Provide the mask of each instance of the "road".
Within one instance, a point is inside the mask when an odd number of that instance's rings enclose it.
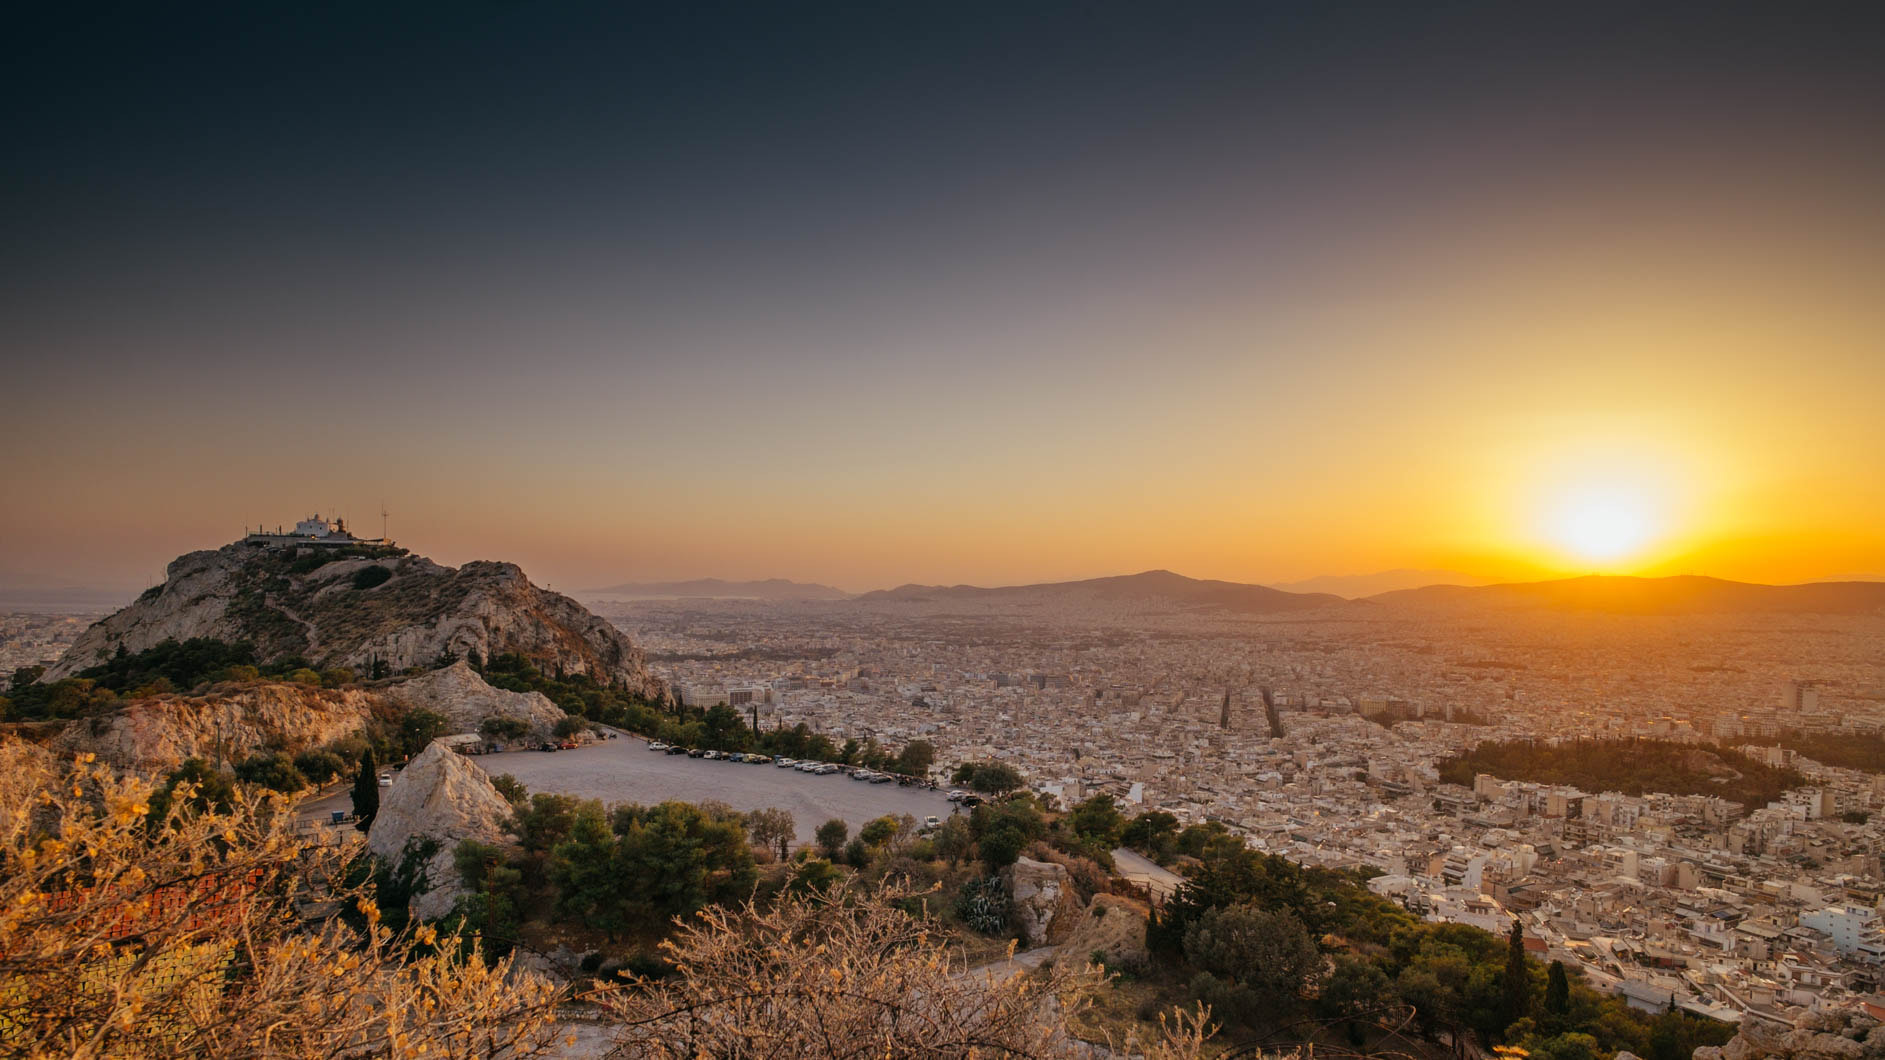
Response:
[[[1183,877],[1171,872],[1135,851],[1123,847],[1113,850],[1115,871],[1124,878],[1147,887],[1150,892],[1161,901],[1168,898],[1183,881]]]
[[[711,761],[649,751],[641,739],[624,737],[556,753],[517,751],[471,758],[492,776],[509,773],[533,792],[552,792],[599,799],[606,803],[717,800],[743,812],[776,806],[793,814],[798,843],[811,843],[815,828],[834,817],[848,822],[853,836],[864,823],[887,814],[947,818],[955,808],[940,791],[889,784],[871,784],[840,774],[816,776],[774,766]]]

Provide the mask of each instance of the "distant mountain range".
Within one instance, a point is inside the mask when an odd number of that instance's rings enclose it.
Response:
[[[833,587],[785,580],[731,581],[709,578],[689,581],[630,583],[582,592],[585,598],[747,599],[782,602],[854,600],[861,603],[942,604],[975,603],[1023,607],[1118,603],[1169,604],[1251,614],[1369,606],[1451,612],[1520,609],[1671,615],[1678,614],[1806,613],[1863,614],[1885,612],[1885,581],[1845,581],[1776,586],[1696,576],[1653,578],[1594,576],[1532,582],[1484,584],[1482,579],[1450,571],[1409,569],[1363,575],[1319,578],[1277,586],[1189,578],[1167,570],[1083,580],[995,587],[910,584],[853,596]],[[1377,583],[1400,587],[1367,593]]]
[[[778,601],[836,600],[849,599],[850,594],[823,584],[803,583],[777,578],[754,581],[726,581],[715,577],[682,581],[624,583],[613,586],[583,591],[580,595],[587,598],[622,597],[655,598],[727,598]]]
[[[1537,608],[1635,614],[1680,614],[1791,613],[1861,614],[1885,612],[1885,582],[1847,581],[1775,586],[1696,576],[1647,578],[1594,576],[1527,583],[1506,583],[1473,587],[1438,585],[1381,594],[1368,598],[1368,603],[1427,609]]]
[[[1357,599],[1394,591],[1438,585],[1475,586],[1488,584],[1494,580],[1450,570],[1436,569],[1395,569],[1370,574],[1335,576],[1322,576],[1298,582],[1272,584],[1272,588],[1294,593],[1327,593],[1350,599]]]
[[[911,585],[864,594],[857,598],[863,602],[937,602],[956,601],[1016,604],[1065,604],[1115,602],[1166,602],[1245,613],[1303,610],[1345,604],[1344,600],[1335,595],[1294,593],[1259,585],[1188,578],[1163,569],[1136,574],[1076,581],[991,588],[962,585],[948,587]]]

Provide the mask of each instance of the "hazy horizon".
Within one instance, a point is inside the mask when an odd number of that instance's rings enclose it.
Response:
[[[562,590],[629,581],[786,578],[858,591],[907,583],[1002,585],[1168,570],[1263,585],[1412,567],[1516,581],[1597,572],[1793,583],[1876,569],[1885,551],[1885,354],[1885,69],[1877,20],[1723,11],[1296,11],[1091,5],[1073,11],[543,12],[514,6],[115,13],[37,10],[1,46],[20,115],[1,201],[8,504],[0,512],[0,581],[146,586],[175,555],[335,508],[371,534],[386,503],[394,538],[442,562],[507,559]]]

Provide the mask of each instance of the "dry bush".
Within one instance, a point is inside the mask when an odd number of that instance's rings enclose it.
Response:
[[[659,981],[636,978],[601,988],[590,995],[620,1028],[613,1056],[643,1060],[701,1057],[797,1060],[801,1058],[1053,1058],[1090,1056],[1091,1050],[1065,1033],[1069,1010],[1085,1007],[1104,974],[1080,961],[1066,961],[1036,973],[1019,972],[1004,964],[969,970],[922,921],[898,908],[912,897],[895,890],[784,898],[772,908],[708,909],[663,945],[664,954],[676,967],[676,975]],[[1203,1010],[1162,1018],[1158,1041],[1120,1043],[1122,1049],[1152,1060],[1184,1060],[1198,1056],[1207,1014]]]
[[[345,883],[346,862],[359,848],[312,845],[294,833],[286,802],[273,795],[243,796],[229,814],[190,810],[188,789],[179,789],[162,821],[150,821],[151,785],[83,762],[67,769],[36,749],[0,740],[0,1057],[268,1058],[470,1056],[523,1057],[538,1054],[549,1040],[556,987],[501,960],[491,967],[454,937],[439,938],[423,927],[414,939],[389,932],[362,886]],[[333,914],[357,908],[355,927]]]

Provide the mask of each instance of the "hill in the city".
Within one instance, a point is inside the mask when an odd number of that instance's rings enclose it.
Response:
[[[1163,569],[1136,574],[1066,582],[988,588],[963,585],[949,587],[910,585],[865,594],[857,599],[864,602],[973,602],[1016,605],[1072,605],[1084,603],[1141,604],[1162,603],[1247,613],[1283,612],[1341,605],[1347,601],[1327,593],[1299,594],[1259,585],[1189,578]]]
[[[1698,576],[1647,578],[1592,575],[1580,578],[1471,587],[1439,585],[1380,594],[1367,598],[1370,603],[1429,610],[1524,608],[1595,611],[1628,614],[1728,614],[1773,612],[1790,613],[1869,614],[1885,612],[1885,582],[1822,582],[1794,585],[1765,585]]]
[[[648,672],[642,652],[616,628],[569,597],[535,587],[515,564],[477,560],[454,569],[396,548],[314,546],[277,548],[240,543],[181,556],[168,566],[166,580],[85,631],[44,677],[53,681],[107,662],[116,655],[199,638],[251,645],[259,661],[295,656],[319,667],[351,667],[364,675],[375,668],[396,672],[450,658],[518,653],[547,672],[587,675],[599,683],[654,696],[660,684]]]
[[[780,578],[744,581],[729,581],[716,578],[704,578],[680,581],[634,582],[587,590],[580,594],[587,598],[695,598],[750,599],[773,601],[840,600],[849,598],[850,594],[828,585],[797,582]]]

